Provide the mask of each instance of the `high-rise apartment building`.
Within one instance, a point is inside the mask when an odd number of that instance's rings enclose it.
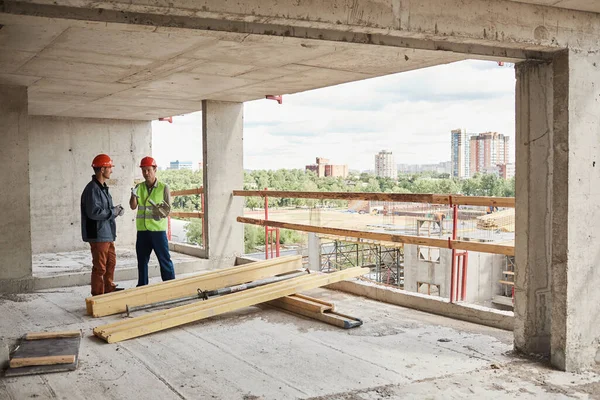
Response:
[[[397,179],[397,165],[395,164],[393,155],[391,151],[382,150],[382,151],[375,155],[375,170],[376,176],[381,177],[385,177],[393,179]]]
[[[490,170],[497,169],[499,165],[505,165],[509,163],[509,137],[495,132],[486,132],[471,136],[469,141],[470,155],[470,174],[473,175],[476,173],[489,173]]]
[[[470,178],[470,163],[469,136],[465,129],[456,129],[451,131],[451,176],[458,178]]]

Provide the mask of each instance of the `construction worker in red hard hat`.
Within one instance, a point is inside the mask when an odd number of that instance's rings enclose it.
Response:
[[[175,278],[174,267],[169,253],[167,234],[168,222],[167,218],[170,212],[171,204],[170,188],[165,183],[159,182],[156,176],[157,165],[153,157],[144,157],[139,164],[145,181],[133,187],[130,199],[130,206],[133,211],[137,208],[136,224],[137,232],[136,249],[138,264],[138,286],[148,285],[148,264],[150,256],[153,250],[158,258],[162,280],[167,281]]]
[[[122,205],[113,206],[113,201],[106,182],[111,176],[114,165],[111,158],[105,154],[99,154],[93,159],[92,166],[94,174],[82,193],[80,206],[81,210],[81,220],[82,240],[90,243],[92,258],[91,295],[99,295],[123,289],[114,284],[114,271],[116,263],[116,255],[114,243],[116,236],[116,217],[125,214]]]

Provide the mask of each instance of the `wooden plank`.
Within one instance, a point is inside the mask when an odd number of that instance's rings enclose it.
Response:
[[[295,295],[291,295],[270,301],[266,304],[281,308],[284,308],[289,305],[296,308],[300,308],[309,312],[314,313],[321,313],[328,310],[333,310],[334,305],[330,303],[329,304],[325,304],[298,297],[295,297]]]
[[[238,217],[236,221],[240,222],[262,226],[267,226],[309,232],[340,236],[356,237],[357,238],[427,246],[451,249],[475,251],[479,252],[514,256],[514,246],[510,246],[494,244],[434,238],[415,236],[389,234],[385,233],[361,231],[337,228],[320,227],[309,225],[289,223],[271,220],[265,221],[265,220],[243,217]]]
[[[13,355],[13,359],[18,359],[38,357],[61,356],[75,356],[74,362],[67,364],[37,365],[38,366],[25,366],[17,368],[8,368],[5,372],[6,377],[38,374],[56,372],[71,371],[77,368],[79,351],[81,336],[75,337],[32,340],[27,340],[23,339]]]
[[[508,275],[513,275],[516,273],[513,271],[504,271],[501,273]]]
[[[110,343],[116,342],[148,334],[154,332],[185,324],[238,309],[262,303],[292,294],[300,291],[307,290],[366,274],[370,269],[356,267],[329,274],[311,274],[272,284],[208,300],[185,306],[181,306],[165,312],[158,312],[108,325],[94,328],[94,334]]]
[[[270,301],[268,304],[295,314],[301,315],[313,319],[335,326],[346,329],[357,327],[363,324],[361,319],[338,313],[332,310],[316,311],[308,309],[293,303],[294,302],[288,302],[274,303],[277,301]],[[292,298],[295,296],[287,296],[286,299]]]
[[[502,284],[508,285],[510,286],[514,286],[514,282],[503,280],[498,281]]]
[[[196,276],[159,283],[98,296],[93,296],[86,299],[86,303],[91,309],[91,314],[95,317],[100,317],[125,312],[127,306],[133,307],[196,295],[199,288],[205,291],[236,285],[297,270],[302,268],[302,256],[287,256],[264,261],[251,263],[235,267],[227,268]]]
[[[11,359],[9,364],[10,368],[18,368],[28,366],[52,365],[59,364],[69,364],[75,362],[75,355],[62,355],[58,356],[33,357],[23,358],[15,358]]]
[[[203,194],[204,192],[203,187],[199,187],[199,188],[171,191],[170,193],[172,197],[180,196],[195,195]]]
[[[65,331],[49,332],[27,333],[25,337],[26,340],[37,340],[55,338],[59,338],[80,337],[82,332],[77,330],[78,331]]]
[[[181,306],[172,309],[157,311],[152,313],[139,316],[135,318],[124,321],[119,321],[107,324],[103,326],[103,330],[107,332],[117,329],[117,330],[125,324],[132,324],[143,325],[150,320],[163,318],[165,316],[169,315],[173,316],[176,312],[184,313],[189,312],[197,307],[201,307],[208,302],[210,304],[216,304],[227,303],[231,295],[232,294],[213,298],[204,301],[200,300],[194,303]],[[273,285],[278,285],[283,288],[287,285],[295,285],[297,277],[282,282],[271,284],[240,292],[236,294],[237,298],[245,298],[245,296],[253,296],[264,292],[268,292],[272,291]],[[306,275],[302,276],[305,280],[309,278],[311,279],[319,277],[324,274],[317,273],[317,274]]]
[[[251,191],[247,190],[234,190],[232,195],[247,197],[260,197],[297,198],[342,200],[362,200],[396,202],[406,202],[436,204],[455,205],[491,206],[515,208],[515,198],[513,197],[470,196],[454,195],[389,193],[336,192],[310,192],[296,191],[256,190]]]
[[[168,214],[172,217],[187,218],[204,218],[204,213],[202,212],[171,212]]]

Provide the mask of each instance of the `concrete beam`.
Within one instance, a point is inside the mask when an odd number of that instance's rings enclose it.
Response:
[[[0,118],[1,122],[0,135],[0,185],[3,189],[0,198],[0,207],[3,211],[2,221],[3,231],[0,237],[0,281],[27,286],[32,275],[31,221],[30,212],[29,157],[28,121],[27,102],[27,91],[25,87],[13,86],[0,86]],[[0,283],[0,289],[4,286]]]
[[[382,1],[362,0],[349,4],[346,0],[301,2],[287,0],[266,4],[259,0],[237,3],[209,0],[194,2],[182,0],[150,5],[142,0],[117,2],[81,0],[65,1],[39,0],[5,1],[0,5],[1,13],[69,19],[171,27],[265,35],[286,36],[342,42],[352,42],[420,49],[448,51],[482,56],[520,58],[545,58],[544,53],[564,48],[593,49],[598,47],[600,35],[600,14],[501,0],[386,0]]]
[[[243,104],[213,101],[203,101],[202,108],[203,161],[204,160],[203,176],[205,199],[204,218],[205,216],[206,252],[214,267],[233,266],[237,257],[243,255],[244,245],[244,225],[237,222],[236,217],[243,215],[243,198],[232,196],[233,190],[241,188],[243,184]]]
[[[551,295],[552,207],[553,131],[553,64],[531,61],[517,64],[516,71],[517,82],[516,89],[516,227],[515,251],[516,257],[515,288],[515,348],[527,354],[532,353],[550,355]]]

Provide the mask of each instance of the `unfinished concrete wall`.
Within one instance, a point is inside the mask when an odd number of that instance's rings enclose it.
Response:
[[[600,331],[597,326],[600,316],[600,273],[598,269],[600,262],[600,199],[600,85],[597,80],[600,75],[600,53],[565,50],[554,58],[554,105],[553,109],[554,131],[552,238],[552,303],[551,326],[551,361],[554,366],[570,371],[592,366],[600,354]]]
[[[81,193],[93,174],[91,163],[96,154],[103,153],[109,154],[115,164],[111,178],[108,184],[115,204],[125,205],[125,215],[117,219],[117,245],[133,245],[136,239],[135,228],[135,213],[127,207],[134,178],[142,179],[138,163],[143,156],[151,154],[151,122],[141,121],[48,117],[30,117],[29,126],[29,148],[31,197],[32,245],[33,253],[68,251],[90,247],[81,238],[80,215],[80,199]]]
[[[27,89],[24,87],[0,85],[0,172],[0,187],[2,187],[2,196],[0,196],[0,205],[3,212],[3,231],[0,237],[0,280],[30,278],[32,273],[31,227],[30,216],[29,160],[28,153],[29,140],[27,133],[28,118],[27,107]]]
[[[243,254],[244,246],[244,226],[236,221],[237,216],[243,216],[243,206],[244,198],[232,196],[232,191],[243,188],[243,103],[238,103],[211,101],[203,101],[202,109],[203,129],[203,159],[204,163],[203,174],[205,197],[205,208],[204,212],[206,235],[206,248],[208,256],[215,267],[229,267],[234,265],[236,258]]]
[[[506,264],[506,257],[502,255],[476,252],[468,252],[467,275],[466,302],[480,304],[488,302],[496,295],[500,293],[501,288],[498,281],[502,278],[502,272]]]
[[[439,249],[439,254],[440,262],[438,263],[419,259],[418,252],[418,246],[414,245],[404,245],[404,289],[413,292],[418,292],[417,282],[433,284],[440,286],[440,297],[449,298],[450,290],[451,260],[451,250],[445,249]]]
[[[515,347],[525,353],[550,354],[551,287],[552,215],[553,145],[553,73],[552,64],[532,61],[516,64],[516,181],[515,298]]]

